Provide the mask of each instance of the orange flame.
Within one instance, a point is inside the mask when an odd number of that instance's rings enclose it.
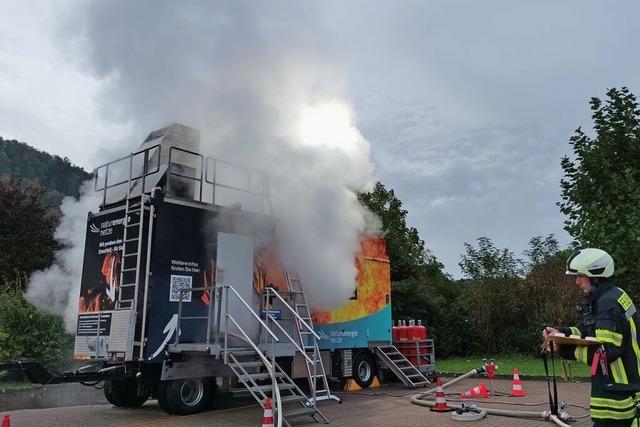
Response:
[[[326,312],[312,311],[312,319],[315,324],[323,324],[341,322],[357,319],[375,313],[390,303],[390,270],[385,238],[364,235],[361,239],[361,248],[355,258],[355,262],[357,269],[355,297],[336,309]]]

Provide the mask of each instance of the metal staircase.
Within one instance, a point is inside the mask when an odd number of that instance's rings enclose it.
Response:
[[[403,383],[406,387],[411,388],[421,387],[430,384],[427,378],[410,362],[405,357],[393,344],[388,346],[379,346],[375,348],[375,352],[385,365],[394,372],[394,373]]]
[[[317,422],[329,422],[316,407],[311,405],[311,401],[295,383],[282,369],[277,363],[272,362],[275,383],[271,381],[271,375],[265,363],[252,347],[228,348],[225,354],[228,360],[227,364],[236,375],[244,388],[231,389],[233,394],[244,394],[247,390],[264,409],[266,398],[274,398],[274,383],[280,395],[280,402],[284,425],[290,425],[289,421],[297,417],[310,416]]]
[[[317,409],[314,389],[310,398],[305,394],[276,362],[275,345],[281,341],[270,326],[276,326],[279,330],[298,350],[302,350],[271,314],[267,312],[264,322],[232,286],[224,285],[219,288],[218,311],[224,306],[228,307],[229,297],[236,298],[246,310],[246,314],[259,322],[261,330],[260,338],[258,343],[254,343],[250,336],[245,332],[234,317],[225,308],[224,345],[220,352],[224,362],[235,374],[239,381],[257,402],[264,408],[266,399],[271,397],[274,410],[276,414],[286,426],[290,426],[289,419],[305,416],[310,416],[314,421],[328,423],[327,418]],[[247,345],[242,347],[228,347],[230,336],[241,340]],[[230,322],[234,327],[239,333],[230,333]],[[284,302],[281,296],[272,290],[277,298]],[[236,389],[235,394],[240,390]]]

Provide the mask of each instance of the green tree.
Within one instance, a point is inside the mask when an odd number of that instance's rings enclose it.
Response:
[[[379,181],[371,192],[361,193],[357,196],[362,204],[379,217],[386,239],[391,265],[391,281],[400,281],[420,275],[428,260],[432,263],[437,263],[434,257],[425,252],[424,241],[420,239],[418,231],[413,227],[407,226],[406,221],[407,211],[403,209],[401,200],[397,198],[393,189],[388,190]]]
[[[0,177],[0,249],[0,290],[18,286],[24,291],[26,282],[23,278],[34,271],[49,266],[53,260],[54,252],[58,246],[54,238],[54,233],[58,220],[57,208],[48,203],[44,202],[47,190],[36,183],[12,177]]]
[[[570,139],[573,155],[563,157],[561,165],[565,175],[561,181],[562,199],[558,204],[562,212],[566,215],[565,228],[574,239],[577,247],[589,246],[602,248],[611,254],[615,260],[617,283],[636,296],[640,296],[640,284],[637,279],[640,269],[640,115],[636,96],[625,87],[619,89],[610,89],[604,102],[598,98],[592,98],[590,102],[595,135],[589,136],[579,127]]]
[[[17,359],[38,361],[47,366],[55,366],[68,357],[71,350],[72,337],[65,332],[61,317],[49,314],[40,310],[25,300],[22,292],[14,290],[4,292],[0,292],[0,360],[10,360]]]
[[[571,250],[561,250],[557,241],[552,234],[545,237],[537,236],[531,239],[525,254],[528,258],[527,263],[527,272],[524,282],[524,296],[528,302],[528,308],[532,321],[539,332],[544,326],[562,326],[576,324],[579,319],[575,308],[582,296],[572,277],[565,274],[566,266],[566,260],[570,254]]]
[[[359,199],[363,205],[379,217],[387,243],[391,267],[393,319],[419,319],[430,327],[430,335],[438,340],[438,353],[442,355],[463,353],[464,343],[471,342],[464,332],[465,317],[456,303],[461,286],[453,286],[450,279],[443,271],[443,266],[425,246],[416,229],[406,225],[407,212],[393,190],[385,188],[383,184],[378,182],[372,192],[359,194]]]
[[[477,239],[478,248],[468,243],[464,242],[465,252],[462,256],[459,265],[463,273],[470,279],[474,281],[481,281],[489,279],[508,278],[518,277],[522,272],[522,267],[521,263],[510,250],[496,248],[491,239],[483,236]]]

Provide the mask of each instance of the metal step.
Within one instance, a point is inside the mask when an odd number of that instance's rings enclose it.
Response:
[[[127,283],[129,284],[124,284],[120,285],[120,288],[124,288],[134,286],[136,286],[136,283]]]
[[[292,395],[281,396],[281,401],[282,403],[295,402],[299,402],[307,400],[307,397],[302,395],[294,394],[290,394]]]
[[[230,361],[229,363],[234,365],[235,366],[241,366],[245,368],[263,367],[264,363],[261,361],[246,361],[248,362],[241,361],[237,363]]]
[[[240,366],[240,365],[245,368],[262,367],[265,365],[262,361],[246,361],[248,362],[241,361],[238,363],[236,363],[232,361],[229,362],[235,366]]]
[[[252,349],[227,349],[227,352],[234,355],[235,356],[240,356],[257,355],[257,353]]]
[[[286,412],[283,415],[284,418],[288,419],[305,416],[312,416],[316,414],[318,409],[314,408],[302,408],[300,409]]]
[[[264,384],[266,385],[252,386],[248,387],[253,391],[257,391],[259,390],[263,392],[271,392],[273,389],[273,384]],[[285,383],[278,383],[277,386],[280,391],[285,390],[295,389],[296,388],[295,384]]]
[[[244,374],[239,375],[238,378],[245,381],[250,381],[248,380],[252,379],[255,381],[259,381],[268,379],[272,378],[270,374],[266,372],[258,372],[256,373],[249,373],[248,375]],[[274,374],[276,378],[280,378],[285,377],[283,373],[276,372],[275,374]],[[244,363],[242,366],[244,367]]]

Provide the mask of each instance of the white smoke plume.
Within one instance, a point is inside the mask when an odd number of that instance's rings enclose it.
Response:
[[[202,130],[204,153],[264,171],[272,175],[272,194],[285,252],[296,265],[312,306],[327,310],[341,303],[353,293],[355,276],[354,255],[358,248],[360,233],[367,227],[366,214],[358,203],[354,192],[370,189],[373,170],[369,157],[369,145],[358,130],[349,99],[349,82],[322,15],[319,2],[239,1],[118,1],[77,3],[62,26],[62,33],[70,49],[82,48],[91,73],[107,82],[101,108],[110,117],[131,124],[140,136],[176,121]]]
[[[93,190],[93,182],[87,181],[81,186],[81,198],[67,197],[62,201],[61,208],[62,216],[61,221],[54,234],[55,239],[62,245],[62,249],[57,252],[54,263],[47,269],[35,272],[31,276],[29,288],[26,295],[28,300],[34,304],[50,312],[63,315],[66,330],[71,333],[75,332],[82,270],[87,218],[88,211],[96,211],[100,201],[98,196]]]

